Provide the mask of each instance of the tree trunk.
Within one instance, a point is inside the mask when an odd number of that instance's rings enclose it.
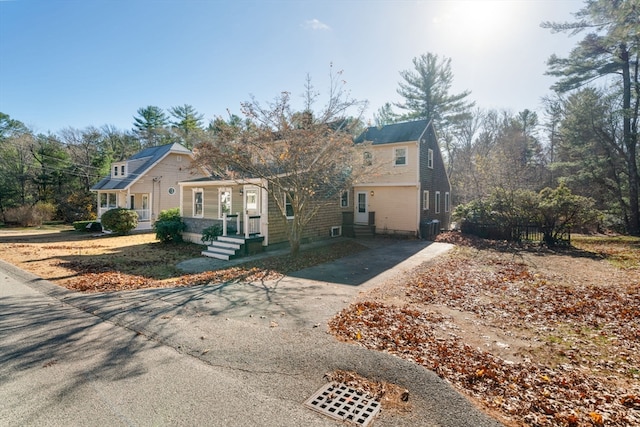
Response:
[[[629,52],[626,45],[623,42],[620,46],[620,58],[623,63],[622,69],[623,79],[623,138],[627,156],[628,183],[629,185],[629,207],[630,211],[628,229],[630,234],[636,236],[640,235],[640,222],[639,189],[637,159],[637,135],[632,133],[631,124],[632,120],[631,99],[631,78],[629,66]]]

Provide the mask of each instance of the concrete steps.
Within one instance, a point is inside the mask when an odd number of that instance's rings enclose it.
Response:
[[[239,237],[219,236],[216,240],[207,245],[207,250],[201,252],[202,255],[205,256],[223,260],[228,260],[239,257],[245,244],[245,238]]]
[[[356,238],[373,238],[374,236],[374,228],[373,226],[365,225],[357,225],[357,224],[353,226],[354,236]]]
[[[255,243],[260,244],[265,239],[261,236],[255,236],[248,239],[238,236],[219,236],[216,240],[209,243],[206,250],[201,252],[201,255],[222,260],[228,260],[244,256],[249,252],[249,248],[246,246],[250,243]]]

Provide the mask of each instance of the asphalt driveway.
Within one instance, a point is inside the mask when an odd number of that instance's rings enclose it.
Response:
[[[483,414],[432,372],[395,356],[336,341],[326,330],[326,321],[351,301],[357,294],[448,250],[450,245],[417,241],[378,240],[369,242],[370,249],[334,262],[303,270],[277,281],[120,292],[105,294],[80,294],[67,291],[29,274],[4,266],[9,275],[23,279],[25,286],[53,304],[62,304],[74,313],[99,323],[114,326],[125,334],[132,334],[151,344],[176,351],[179,356],[197,363],[206,373],[201,378],[223,378],[227,393],[218,391],[213,395],[200,396],[189,404],[193,411],[211,412],[213,407],[227,408],[224,423],[212,414],[209,425],[242,426],[249,420],[262,419],[261,426],[340,425],[304,407],[302,403],[326,382],[322,375],[337,369],[355,371],[368,378],[388,381],[406,388],[410,391],[411,412],[403,414],[384,412],[374,421],[376,426],[494,426],[501,425]],[[148,425],[143,417],[138,420],[129,407],[117,408],[135,425]],[[154,425],[188,425],[169,417],[155,421]],[[192,261],[192,272],[200,265],[217,261],[206,259]],[[137,348],[119,348],[123,353],[132,352],[131,357],[137,357]],[[12,354],[20,355],[21,345],[17,342]],[[19,306],[21,298],[11,297],[12,305]],[[7,319],[0,317],[0,329],[4,328]],[[3,299],[10,290],[0,287]],[[146,394],[139,399],[154,399],[153,394]],[[0,384],[0,396],[8,391]],[[23,348],[23,357],[29,357],[30,352]],[[8,414],[0,410],[0,421]],[[191,400],[194,393],[184,391]],[[240,405],[244,413],[235,412]],[[201,387],[196,380],[192,387]],[[146,373],[135,372],[144,378]]]

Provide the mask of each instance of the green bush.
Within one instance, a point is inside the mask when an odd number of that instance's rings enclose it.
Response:
[[[94,221],[76,221],[72,224],[74,228],[74,229],[78,231],[102,232],[102,226],[100,222]]]
[[[123,235],[127,234],[132,230],[136,228],[138,224],[138,214],[133,210],[122,208],[116,208],[107,211],[102,215],[101,222],[104,229],[109,230],[115,233]]]
[[[217,238],[217,237],[222,235],[222,226],[219,224],[215,224],[203,230],[201,240],[204,243],[211,242]]]
[[[510,191],[497,187],[486,200],[477,200],[464,205],[457,206],[453,213],[454,219],[461,221],[461,228],[463,232],[496,239],[519,239],[521,234],[513,235],[520,225],[537,225],[544,234],[543,239],[548,246],[554,246],[563,243],[564,235],[572,229],[582,229],[595,228],[601,215],[594,208],[594,203],[593,199],[572,194],[570,189],[564,183],[560,183],[555,189],[545,188],[538,193],[522,190]]]
[[[153,228],[156,234],[156,238],[163,243],[183,242],[182,233],[186,228],[186,227],[180,216],[180,212],[179,208],[172,209],[161,211],[156,222],[154,223]]]

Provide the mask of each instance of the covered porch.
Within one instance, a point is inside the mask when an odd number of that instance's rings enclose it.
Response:
[[[151,208],[151,193],[135,193],[128,191],[98,191],[98,204],[97,215],[99,220],[106,211],[117,208],[133,209],[138,215],[138,225],[136,230],[150,230],[152,227],[152,222],[153,214]]]
[[[206,243],[209,247],[204,255],[211,256],[210,252],[214,253],[218,252],[225,253],[232,249],[239,251],[239,247],[229,248],[229,246],[245,245],[245,242],[252,242],[252,251],[256,250],[255,243],[259,243],[258,248],[268,245],[268,223],[267,219],[268,205],[268,198],[266,190],[255,180],[248,180],[241,182],[226,180],[201,180],[179,183],[181,194],[181,215],[187,227],[182,237],[192,242],[201,244]],[[204,230],[214,226],[220,227],[221,236],[213,242],[202,242],[202,235]],[[239,254],[229,254],[234,257]],[[235,241],[229,243],[230,238]],[[222,244],[223,239],[228,242]]]

